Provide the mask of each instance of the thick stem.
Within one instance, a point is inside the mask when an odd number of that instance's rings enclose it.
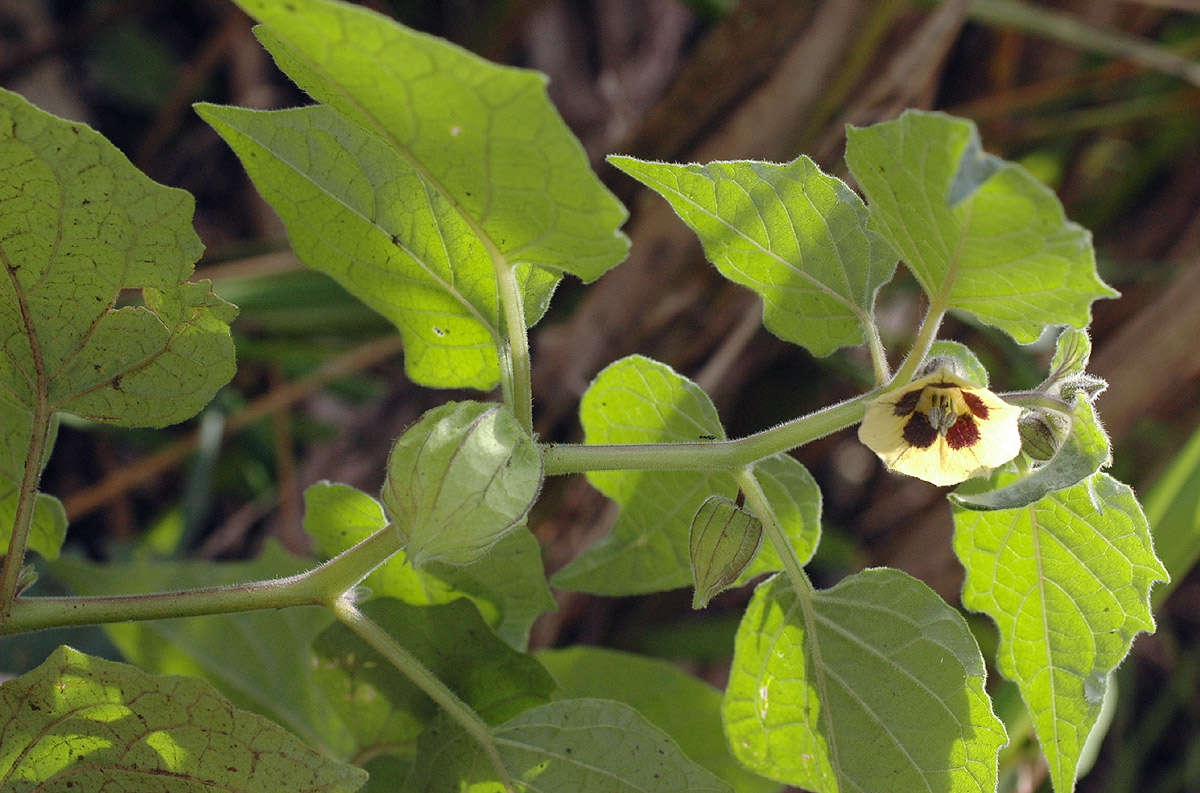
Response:
[[[507,340],[507,361],[511,379],[509,387],[505,388],[505,398],[521,425],[531,434],[533,426],[530,352],[521,291],[514,268],[496,253],[493,258],[499,296]]]
[[[864,326],[867,337],[868,348],[872,362],[876,386],[881,386],[889,382],[891,376],[885,349],[882,342],[877,325],[872,321]]]
[[[0,629],[7,625],[13,603],[35,513],[38,484],[50,428],[51,412],[44,399],[39,399],[35,405],[23,476],[18,492],[18,497],[12,530],[0,575]]]
[[[329,605],[340,621],[382,655],[433,700],[479,744],[494,767],[505,789],[512,793],[513,785],[507,769],[503,764],[487,723],[414,656],[378,625],[363,614],[347,599],[341,597]]]
[[[929,307],[909,353],[891,380],[891,384],[898,386],[905,384],[912,380],[917,369],[927,354],[936,337],[937,332],[944,317],[946,311],[940,302],[935,300]]]
[[[403,547],[403,542],[398,532],[388,526],[332,559],[311,570],[291,577],[236,585],[182,591],[120,596],[16,598],[9,619],[0,625],[0,635],[17,633],[55,627],[228,613],[293,606],[328,604],[356,585],[374,569]]]
[[[545,475],[566,474],[595,470],[620,470],[624,469],[655,470],[733,469],[808,443],[861,421],[866,403],[879,394],[880,388],[870,392],[737,440],[677,443],[615,444],[550,444],[543,447]]]
[[[812,601],[813,587],[803,569],[803,565],[790,542],[754,473],[753,465],[747,465],[733,474],[751,510],[761,521],[764,532],[776,551],[783,563],[785,571],[798,597],[803,601]]]

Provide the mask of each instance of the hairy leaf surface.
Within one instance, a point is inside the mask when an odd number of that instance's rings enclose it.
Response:
[[[329,760],[268,719],[236,708],[207,683],[192,677],[150,675],[132,666],[90,657],[64,646],[59,648],[37,669],[0,685],[0,788],[7,792],[133,790],[149,793],[199,793],[216,790],[237,793],[284,789],[298,793],[352,793],[360,788],[367,776],[360,768]]]
[[[756,291],[763,298],[765,326],[782,339],[805,347],[818,356],[828,355],[841,346],[862,344],[870,331],[875,294],[895,273],[896,257],[885,241],[867,227],[868,212],[862,201],[843,181],[823,173],[806,155],[784,165],[746,160],[685,165],[644,161],[624,156],[609,156],[609,162],[663,196],[700,238],[708,257],[726,278]]]
[[[587,473],[590,483],[622,507],[609,535],[587,549],[551,579],[556,587],[609,595],[636,594],[688,586],[692,583],[689,554],[690,523],[702,503],[712,494],[731,499],[738,493],[734,477],[726,472],[698,471],[608,471]],[[581,400],[580,415],[587,443],[708,442],[726,437],[711,400],[697,385],[660,362],[635,354],[612,363],[599,373]],[[778,455],[756,464],[756,473],[795,549],[806,559],[811,556],[819,536],[820,494],[807,471],[793,457]],[[781,569],[781,563],[772,549],[763,548],[745,576]]]
[[[962,601],[968,608],[988,614],[998,624],[1001,640],[997,661],[1000,671],[1019,686],[1049,765],[1054,789],[1060,793],[1072,791],[1081,751],[1100,711],[1109,673],[1126,655],[1137,632],[1155,628],[1148,601],[1152,584],[1168,577],[1153,551],[1148,524],[1130,488],[1102,472],[1081,483],[1047,495],[1035,503],[1016,509],[981,511],[955,507],[955,552],[967,571]]]
[[[812,596],[811,609],[805,609],[784,575],[760,584],[740,625],[723,711],[726,731],[736,757],[754,772],[820,793],[855,793],[859,791],[929,791],[933,793],[993,793],[997,783],[997,752],[1007,739],[984,690],[985,666],[965,620],[924,584],[897,570],[868,569]]]
[[[1090,232],[1067,219],[1055,194],[1021,167],[984,153],[974,123],[937,113],[908,110],[898,120],[848,130],[846,161],[869,201],[872,226],[888,240],[936,306],[968,312],[984,323],[1003,329],[1021,344],[1036,340],[1046,325],[1067,323],[1080,329],[1090,323],[1090,306],[1095,299],[1117,296],[1097,275]]]

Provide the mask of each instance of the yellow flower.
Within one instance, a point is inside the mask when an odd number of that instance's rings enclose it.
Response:
[[[944,366],[929,374],[882,395],[868,405],[858,433],[859,439],[876,453],[890,469],[919,478],[939,486],[954,485],[1014,459],[1022,447],[1017,423],[1022,408],[1007,403],[986,389],[976,387]]]

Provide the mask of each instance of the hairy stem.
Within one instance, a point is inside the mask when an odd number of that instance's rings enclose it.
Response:
[[[505,398],[523,428],[531,434],[533,426],[530,352],[521,289],[516,277],[515,268],[502,259],[497,252],[493,257],[507,343],[507,361],[510,380],[504,391]]]
[[[934,300],[929,307],[909,353],[891,380],[892,385],[899,386],[907,383],[912,380],[916,370],[927,354],[936,337],[939,328],[945,314],[945,309],[940,301]]]
[[[35,513],[38,484],[51,424],[51,412],[45,400],[38,399],[34,411],[23,475],[19,490],[12,530],[0,575],[0,631],[8,623]]]
[[[813,587],[803,569],[803,565],[790,542],[754,473],[753,465],[747,465],[734,472],[734,477],[745,497],[746,503],[761,522],[765,534],[774,547],[783,563],[785,572],[798,596],[802,601],[812,601]]]
[[[864,326],[868,348],[871,358],[876,386],[880,386],[889,382],[891,376],[885,349],[882,342],[877,325],[872,321]]]
[[[374,569],[403,547],[403,542],[398,532],[388,526],[332,559],[307,572],[284,578],[226,586],[138,595],[16,598],[9,619],[0,624],[0,635],[57,627],[228,613],[294,606],[328,604],[356,585]]]
[[[882,390],[876,389],[859,396],[740,439],[725,441],[672,443],[616,444],[550,444],[543,446],[543,456],[546,476],[596,470],[689,470],[723,468],[734,469],[786,450],[800,446],[854,424],[862,419],[866,404]]]
[[[382,655],[432,699],[480,745],[495,769],[506,790],[512,793],[513,784],[494,742],[488,726],[478,714],[452,691],[432,672],[382,628],[363,614],[347,599],[339,598],[329,606],[341,622]]]

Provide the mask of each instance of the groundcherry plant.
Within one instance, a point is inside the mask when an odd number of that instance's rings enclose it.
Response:
[[[1054,194],[1020,167],[985,153],[971,122],[924,111],[847,132],[846,162],[862,196],[803,156],[785,164],[747,161],[679,165],[612,155],[607,162],[668,200],[722,275],[760,294],[767,329],[819,357],[862,345],[873,364],[875,387],[855,397],[743,438],[728,439],[712,402],[699,386],[660,362],[634,355],[604,367],[580,400],[584,444],[542,444],[532,431],[529,332],[566,274],[590,283],[626,258],[625,209],[601,184],[546,96],[540,73],[498,66],[364,9],[331,0],[236,0],[257,22],[257,38],[315,104],[271,112],[205,104],[195,108],[232,149],[285,224],[294,252],[393,323],[404,341],[406,373],[423,386],[480,390],[481,400],[449,402],[426,413],[395,442],[378,496],[326,481],[305,491],[304,527],[325,561],[314,566],[269,545],[259,560],[225,564],[169,561],[93,564],[58,556],[67,528],[62,504],[37,488],[62,414],[123,427],[158,427],[193,417],[234,374],[233,307],[190,276],[202,249],[191,225],[192,197],[148,180],[99,134],[0,91],[0,455],[0,635],[98,623],[130,665],[59,647],[36,668],[0,686],[0,791],[58,790],[763,792],[789,785],[820,792],[996,791],[999,751],[1011,739],[988,694],[985,661],[964,616],[921,582],[893,568],[868,569],[817,590],[804,570],[820,540],[821,490],[788,450],[860,423],[859,436],[895,474],[953,486],[954,551],[967,572],[961,604],[997,624],[996,668],[1026,706],[1006,721],[1037,736],[1056,793],[1071,792],[1098,736],[1111,675],[1139,631],[1153,630],[1149,590],[1166,577],[1134,493],[1105,472],[1110,446],[1092,406],[1104,383],[1087,372],[1091,302],[1117,294],[1098,278],[1089,232],[1068,220]],[[692,586],[697,609],[728,586],[753,586],[723,693],[662,662],[590,647],[526,653],[531,621],[553,607],[549,586],[615,597]],[[547,476],[581,474],[620,508],[610,532],[547,580],[527,519]],[[1046,379],[1034,390],[1004,391],[965,346],[936,338],[947,311],[1002,331],[1018,344],[1058,334]],[[894,373],[874,318],[875,297],[901,261],[924,291],[928,310]],[[70,587],[74,596],[37,595],[38,568]]]

